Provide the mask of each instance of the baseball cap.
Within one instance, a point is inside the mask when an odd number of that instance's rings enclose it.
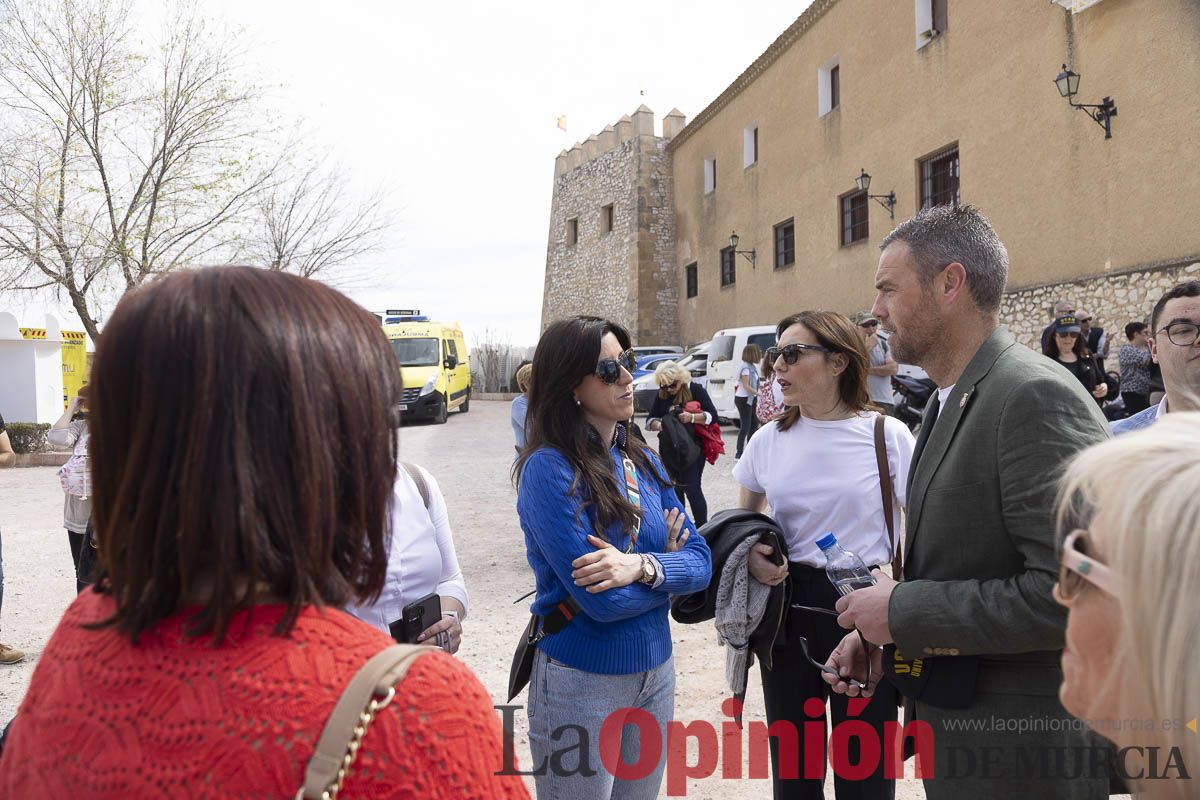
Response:
[[[876,317],[869,311],[861,311],[854,314],[852,318],[853,321],[856,325],[861,326],[873,323],[877,323]]]
[[[1081,321],[1089,321],[1094,317],[1090,312],[1080,309],[1075,312],[1075,316]]]
[[[1081,329],[1078,318],[1072,314],[1060,316],[1054,320],[1054,329],[1055,333],[1080,333]]]

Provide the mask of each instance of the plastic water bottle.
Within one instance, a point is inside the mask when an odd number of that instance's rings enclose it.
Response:
[[[815,542],[827,560],[825,569],[830,581],[842,596],[846,595],[858,589],[873,585],[877,582],[870,570],[858,555],[840,546],[833,533],[829,532]]]

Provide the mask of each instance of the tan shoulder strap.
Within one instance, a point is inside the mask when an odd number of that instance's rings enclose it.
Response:
[[[367,728],[377,712],[388,705],[394,697],[396,685],[403,679],[412,663],[422,654],[437,649],[427,646],[397,644],[386,648],[367,661],[348,684],[331,713],[306,768],[304,784],[296,795],[296,800],[319,800],[336,796],[356,756]]]
[[[410,476],[416,485],[425,507],[428,512],[430,505],[430,493],[427,482],[420,470],[414,464],[407,462],[401,462],[401,466]]]
[[[885,428],[885,416],[881,414],[876,416],[874,431],[874,441],[883,507],[889,538],[889,545],[892,556],[892,577],[899,582],[902,574],[902,550],[897,546],[894,517],[893,490],[888,462],[884,432]]]

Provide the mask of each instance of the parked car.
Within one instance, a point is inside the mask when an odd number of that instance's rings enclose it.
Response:
[[[653,369],[634,379],[633,386],[635,413],[647,413],[653,403],[658,390]],[[676,355],[679,364],[690,371],[694,381],[702,385],[706,383],[707,367],[707,353],[710,342],[705,342],[692,348],[681,358]],[[662,361],[655,363],[656,368]],[[672,360],[670,357],[662,360]]]
[[[741,363],[741,355],[746,345],[755,344],[762,351],[777,344],[775,325],[759,325],[718,330],[714,335],[708,353],[706,387],[722,421],[736,424],[739,417],[734,400],[737,371]]]
[[[635,380],[646,375],[654,372],[658,364],[666,361],[679,359],[680,354],[676,353],[671,353],[667,354],[660,354],[642,355],[637,358],[637,370],[632,374]]]
[[[638,357],[650,355],[671,354],[678,356],[684,354],[684,348],[679,346],[653,345],[651,346],[636,346],[631,349],[636,353]]]

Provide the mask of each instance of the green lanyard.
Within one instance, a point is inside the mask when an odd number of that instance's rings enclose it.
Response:
[[[640,509],[640,492],[637,474],[633,463],[628,456],[623,456],[622,462],[624,470],[627,498],[633,505],[639,508],[639,515],[631,536],[631,540],[625,551],[627,554],[632,553],[636,545],[640,531],[641,522]]]

